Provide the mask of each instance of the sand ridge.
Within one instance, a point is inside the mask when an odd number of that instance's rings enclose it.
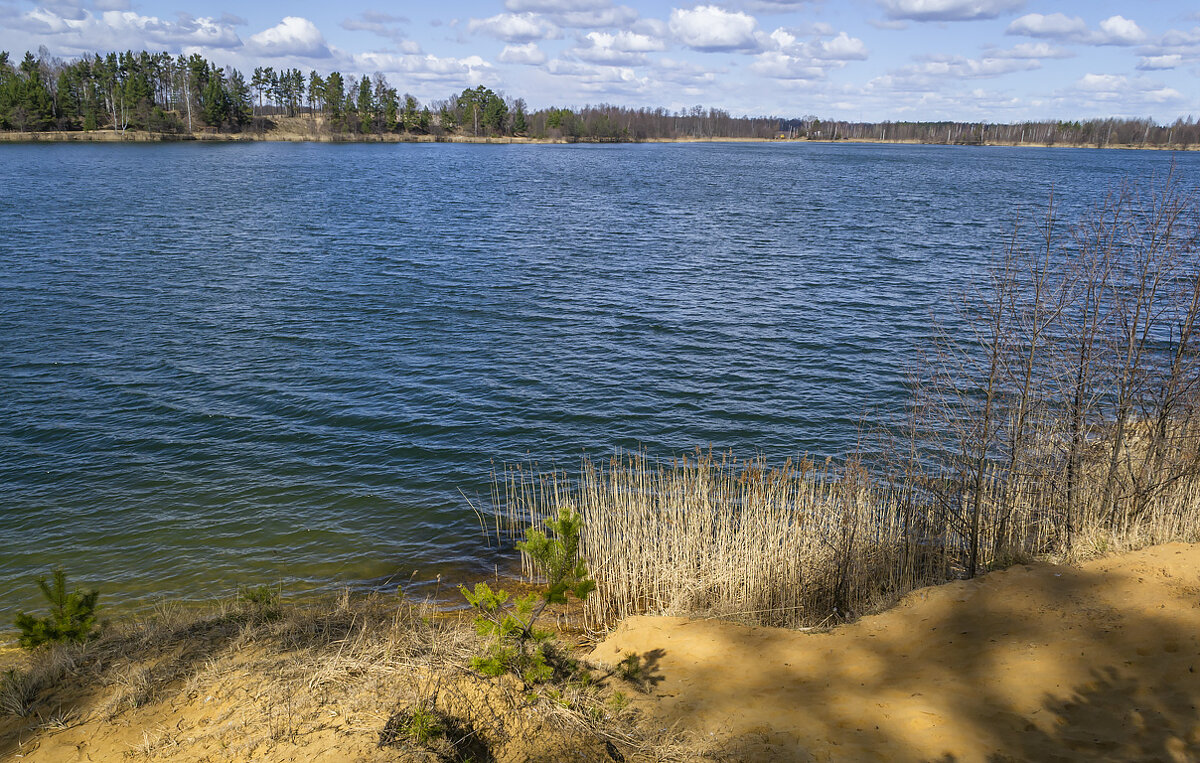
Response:
[[[820,634],[711,621],[637,616],[626,621],[592,652],[595,659],[613,663],[633,651],[646,657],[654,674],[654,690],[640,707],[660,720],[714,741],[734,759],[972,761],[1029,760],[1200,760],[1200,545],[1170,544],[1072,567],[1033,564],[911,593],[889,611]]]

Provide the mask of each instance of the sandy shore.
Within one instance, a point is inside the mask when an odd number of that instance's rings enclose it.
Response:
[[[596,658],[612,661],[629,652],[653,655],[658,679],[652,697],[642,700],[645,711],[663,722],[723,742],[722,746],[743,760],[954,761],[1052,760],[1057,761],[1200,760],[1200,546],[1173,544],[1092,562],[1075,569],[1042,564],[1016,567],[978,579],[915,591],[888,612],[824,633],[745,627],[725,622],[643,617],[627,620],[593,652]]]
[[[112,634],[57,666],[56,680],[36,696],[24,718],[0,714],[0,760],[50,763],[136,759],[184,761],[444,760],[412,745],[380,745],[390,717],[428,694],[435,675],[441,704],[474,724],[488,760],[971,761],[1195,761],[1200,753],[1200,545],[1170,544],[1070,567],[1036,563],[911,593],[888,611],[831,630],[807,632],[667,617],[631,617],[589,650],[593,665],[613,664],[634,653],[643,667],[641,686],[605,678],[591,703],[564,714],[569,697],[529,705],[523,692],[465,670],[471,629],[385,601],[358,608],[344,604],[258,622],[233,612],[203,620],[171,616],[151,627]],[[628,710],[615,710],[614,690],[634,698]]]

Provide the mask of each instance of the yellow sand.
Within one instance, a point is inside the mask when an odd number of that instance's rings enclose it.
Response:
[[[748,760],[947,761],[1200,760],[1200,545],[1171,544],[1070,568],[1041,564],[1016,567],[978,579],[912,592],[894,609],[823,634],[674,618],[635,617],[623,623],[592,655],[612,663],[631,651],[649,656],[658,677],[651,699],[641,701],[644,710],[666,723],[719,742],[733,758]]]

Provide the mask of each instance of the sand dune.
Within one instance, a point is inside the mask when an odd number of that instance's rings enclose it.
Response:
[[[717,742],[731,758],[751,760],[906,760],[937,761],[1199,760],[1200,751],[1200,546],[1173,544],[1092,562],[1076,568],[1039,564],[1015,567],[977,579],[915,591],[888,612],[822,634],[673,618],[637,617],[624,622],[592,655],[610,663],[632,651],[647,656],[655,675],[652,696],[642,700],[642,709],[661,720]]]

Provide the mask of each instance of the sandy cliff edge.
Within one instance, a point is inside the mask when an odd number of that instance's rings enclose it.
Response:
[[[630,651],[649,656],[657,683],[639,706],[662,722],[713,740],[735,758],[747,760],[871,760],[952,761],[1045,760],[1200,760],[1200,545],[1169,544],[1069,568],[1038,563],[911,593],[891,610],[824,633],[746,627],[726,622],[647,617],[629,618],[592,652],[595,659],[612,663]]]

